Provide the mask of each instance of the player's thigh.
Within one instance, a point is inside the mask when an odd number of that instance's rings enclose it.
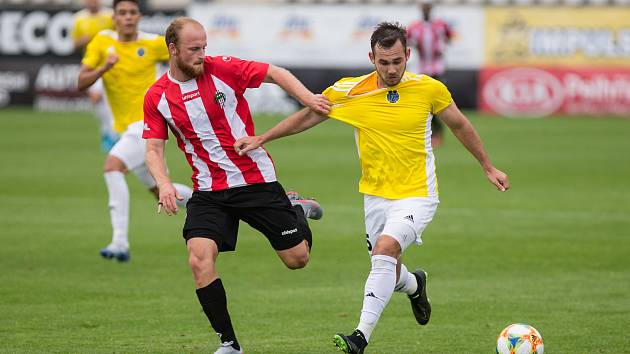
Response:
[[[139,121],[131,124],[112,148],[108,154],[114,156],[123,161],[127,169],[132,170],[146,163],[145,162],[146,142],[141,136],[142,134],[143,121]]]
[[[280,184],[276,182],[248,186],[247,194],[239,195],[239,198],[246,198],[247,200],[240,201],[240,205],[248,205],[239,209],[239,217],[244,221],[267,237],[273,248],[277,251],[288,250],[300,244],[305,239],[304,232],[309,232],[307,222],[300,223],[296,208],[293,207],[288,199],[284,190]]]
[[[231,251],[235,250],[236,246],[238,229],[238,217],[232,213],[229,209],[217,203],[212,197],[210,192],[195,191],[187,204],[187,211],[186,218],[183,229],[183,236],[188,244],[192,238],[204,238],[213,240],[216,244],[219,252]]]
[[[388,207],[385,214],[386,219],[382,234],[390,236],[396,239],[399,243],[403,251],[413,243],[422,244],[422,234],[435,215],[439,202],[437,198],[417,198],[406,198],[393,201]]]
[[[385,225],[386,219],[385,211],[390,201],[384,198],[368,195],[364,195],[364,209],[365,225],[367,249],[370,254],[375,246],[378,239],[382,232]]]

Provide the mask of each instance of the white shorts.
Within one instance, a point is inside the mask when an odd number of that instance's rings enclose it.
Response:
[[[383,234],[393,237],[397,240],[403,251],[414,242],[419,245],[422,244],[421,234],[432,220],[440,200],[436,197],[414,197],[395,200],[365,194],[364,198],[365,220],[368,251],[371,252],[378,238]]]
[[[128,126],[119,139],[109,152],[109,154],[118,158],[124,162],[128,170],[133,170],[145,164],[146,141],[142,138],[143,126],[143,120],[132,123]]]

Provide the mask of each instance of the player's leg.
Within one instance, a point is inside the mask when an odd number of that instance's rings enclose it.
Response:
[[[233,354],[244,353],[236,337],[227,306],[227,299],[226,292],[215,265],[219,252],[235,250],[236,236],[238,229],[238,219],[216,203],[213,194],[221,192],[196,192],[187,207],[187,214],[183,234],[186,240],[189,257],[189,265],[194,277],[196,288],[196,294],[204,312],[213,329],[219,336],[221,343],[216,353],[221,354]]]
[[[239,212],[239,217],[265,235],[285,265],[291,269],[299,269],[305,267],[308,262],[310,250],[313,244],[312,234],[305,215],[316,209],[320,210],[313,215],[322,216],[321,206],[316,202],[299,198],[292,200],[297,202],[293,205],[279,182],[273,182],[248,186],[248,193],[238,197],[246,199],[238,202],[247,203],[248,207],[242,208]]]
[[[394,202],[388,216],[388,220],[393,221],[406,222],[409,226],[413,228],[415,233],[415,244],[422,244],[422,234],[428,225],[432,220],[437,208],[439,202],[437,198],[406,198]],[[428,299],[426,287],[427,279],[427,273],[422,269],[417,269],[411,273],[402,262],[402,256],[399,262],[400,269],[395,291],[406,294],[409,298],[414,316],[417,322],[422,325],[426,325],[429,321],[431,313],[431,307]]]
[[[125,163],[117,156],[109,154],[106,159],[104,165],[104,179],[107,187],[108,195],[108,204],[110,212],[110,217],[112,229],[112,238],[111,243],[100,251],[101,256],[108,259],[115,258],[120,261],[129,261],[129,255],[128,229],[129,221],[129,192],[125,177],[127,170]],[[122,138],[112,150],[119,144],[126,144]]]
[[[91,86],[87,90],[88,95],[93,105],[95,115],[100,124],[101,146],[103,151],[108,152],[113,146],[119,137],[113,128],[113,115],[109,106],[102,82],[102,79],[99,79]]]

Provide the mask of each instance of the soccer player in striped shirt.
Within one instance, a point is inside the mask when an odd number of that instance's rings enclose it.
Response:
[[[143,104],[144,94],[155,80],[157,64],[168,59],[164,37],[138,31],[138,26],[141,16],[137,0],[114,0],[113,7],[114,13],[113,18],[116,30],[104,30],[98,33],[88,45],[83,58],[78,80],[78,89],[86,89],[100,78],[102,78],[114,119],[114,129],[122,135],[109,152],[104,164],[104,176],[109,196],[109,205],[112,228],[112,242],[100,251],[101,256],[108,259],[114,258],[122,262],[128,261],[130,257],[128,236],[130,196],[125,176],[129,170],[136,175],[149,191],[158,196],[157,184],[147,170],[144,158],[146,143],[141,137],[143,126]],[[177,183],[178,192],[187,199],[193,193],[189,187]]]
[[[404,71],[410,52],[406,45],[405,29],[398,24],[380,23],[372,35],[370,57],[376,71],[360,77],[341,79],[323,93],[334,104],[328,117],[347,123],[355,128],[362,172],[359,189],[364,195],[365,220],[368,250],[370,254],[372,267],[365,284],[363,306],[357,328],[351,335],[336,334],[333,339],[336,345],[346,353],[363,353],[379,318],[394,292],[407,293],[416,321],[423,326],[428,323],[431,312],[426,290],[426,273],[422,268],[410,273],[402,261],[402,253],[412,244],[422,244],[421,234],[433,218],[439,202],[437,180],[431,141],[431,121],[435,114],[441,117],[454,134],[479,162],[489,180],[500,192],[509,189],[508,177],[491,163],[479,137],[469,120],[459,111],[448,90],[442,83],[426,75],[418,75]],[[303,131],[325,120],[324,116],[303,108],[260,136],[246,137],[235,142],[235,150],[247,155],[268,141]]]
[[[159,186],[160,206],[170,215],[177,211],[176,200],[180,198],[169,179],[164,158],[165,141],[168,137],[168,127],[173,132],[193,171],[194,193],[187,205],[187,215],[183,231],[189,254],[189,264],[195,280],[199,302],[222,343],[215,354],[234,354],[243,352],[234,332],[227,307],[226,293],[214,264],[220,252],[235,251],[239,220],[243,220],[266,236],[282,261],[290,269],[302,268],[308,263],[312,237],[306,218],[319,219],[322,215],[322,209],[316,201],[302,199],[295,193],[286,194],[277,180],[273,163],[269,154],[262,148],[251,150],[248,154],[240,155],[232,148],[236,139],[254,134],[254,126],[248,105],[243,95],[247,88],[257,88],[264,82],[275,83],[311,109],[323,114],[329,113],[329,103],[325,97],[313,94],[285,69],[259,62],[241,60],[230,56],[205,56],[206,36],[204,29],[197,21],[189,18],[178,18],[167,27],[166,36],[170,58],[168,71],[146,93],[144,106],[145,124],[143,138],[147,139],[146,161]]]
[[[419,5],[422,15],[421,19],[410,24],[407,32],[407,36],[410,46],[415,48],[420,65],[420,72],[430,76],[438,80],[442,80],[446,69],[446,65],[444,53],[448,44],[451,40],[453,36],[453,32],[450,26],[444,21],[439,19],[435,19],[431,16],[433,5],[427,0],[423,0]],[[438,119],[432,119],[432,145],[434,148],[440,145],[443,139],[442,125]]]

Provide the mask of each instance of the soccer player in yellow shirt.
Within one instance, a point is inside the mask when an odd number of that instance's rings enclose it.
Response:
[[[435,214],[439,201],[434,159],[431,143],[431,119],[438,115],[458,139],[480,163],[489,181],[502,193],[509,189],[508,176],[493,166],[475,129],[454,103],[448,90],[442,83],[426,75],[417,75],[405,71],[410,52],[406,45],[406,31],[401,25],[383,22],[372,33],[370,59],[376,71],[360,77],[342,79],[323,92],[333,105],[328,117],[347,123],[355,128],[362,174],[358,190],[364,194],[365,222],[372,267],[365,284],[363,305],[358,326],[351,335],[336,334],[333,339],[338,348],[347,353],[363,353],[380,316],[394,292],[408,294],[414,316],[420,325],[428,324],[431,312],[426,289],[427,274],[422,268],[410,273],[400,258],[405,249],[413,243],[422,244],[421,235]],[[271,140],[298,133],[316,125],[327,118],[304,108],[261,135],[243,138],[235,142],[234,147],[239,154],[244,154]]]
[[[141,17],[138,0],[113,0],[115,30],[102,30],[89,43],[83,58],[78,80],[78,89],[86,89],[101,77],[103,82],[114,120],[114,129],[122,135],[109,152],[104,165],[104,176],[108,191],[110,215],[113,231],[112,242],[100,251],[101,256],[108,259],[114,258],[123,262],[129,260],[128,226],[129,222],[129,192],[125,177],[128,171],[133,172],[148,189],[157,197],[158,189],[155,181],[148,171],[144,159],[146,144],[142,137],[144,115],[143,110],[144,96],[149,87],[155,82],[157,73],[157,64],[168,59],[168,52],[164,37],[138,31],[138,25]],[[180,203],[185,203],[193,192],[189,187],[175,183]]]
[[[108,8],[102,7],[99,0],[83,0],[84,8],[76,13],[73,18],[74,23],[72,28],[71,35],[76,49],[84,50],[86,46],[100,31],[108,29],[113,30],[114,26],[112,17],[114,12]],[[99,79],[87,89],[87,93],[93,106],[95,115],[100,124],[101,146],[102,150],[108,152],[118,139],[118,135],[113,129],[113,120],[111,110],[104,95],[103,81]]]

